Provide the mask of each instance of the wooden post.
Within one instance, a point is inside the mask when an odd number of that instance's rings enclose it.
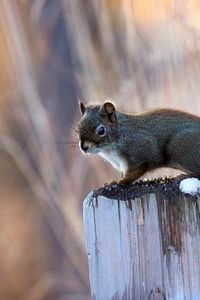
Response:
[[[178,181],[173,179],[154,182],[140,182],[128,187],[121,187],[117,186],[103,188],[98,191],[89,194],[84,203],[84,222],[87,246],[91,287],[92,299],[98,300],[115,299],[138,300],[149,299],[192,300],[200,300],[200,226],[199,201],[198,197],[193,197],[181,194],[178,189]]]

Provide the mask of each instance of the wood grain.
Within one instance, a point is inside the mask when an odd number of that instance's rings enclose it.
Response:
[[[131,206],[127,201],[110,199],[100,195],[96,198],[93,193],[90,193],[84,202],[84,223],[88,254],[89,267],[92,298],[97,300],[116,299],[154,299],[181,300],[183,299],[194,300],[200,299],[200,232],[199,199],[187,197],[181,194],[177,194],[176,198],[167,197],[160,193],[150,193],[131,200]]]

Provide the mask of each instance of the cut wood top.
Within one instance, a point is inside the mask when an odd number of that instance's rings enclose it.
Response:
[[[198,198],[198,194],[193,195],[182,193],[179,188],[180,181],[191,176],[187,175],[181,175],[176,177],[168,177],[149,180],[146,179],[135,182],[129,185],[121,185],[117,184],[109,185],[109,184],[93,192],[93,197],[96,198],[99,196],[103,196],[111,199],[120,200],[124,201],[140,197],[145,194],[155,193],[159,193],[163,195],[167,198],[171,198],[180,195],[184,195],[194,199]]]

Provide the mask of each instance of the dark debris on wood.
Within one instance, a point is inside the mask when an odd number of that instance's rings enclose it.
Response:
[[[159,193],[166,197],[171,199],[179,195],[183,195],[179,188],[180,181],[186,178],[190,178],[191,176],[183,174],[185,175],[181,175],[174,177],[169,177],[153,179],[147,180],[149,179],[140,180],[133,183],[129,185],[121,185],[116,183],[114,184],[107,184],[103,187],[93,192],[93,196],[96,198],[99,196],[103,196],[111,199],[120,200],[128,200],[140,197],[145,194]],[[183,194],[187,197],[188,196],[195,199],[198,198],[199,194],[192,195],[188,194]]]

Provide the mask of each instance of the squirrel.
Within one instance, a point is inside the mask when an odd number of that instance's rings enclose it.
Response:
[[[93,154],[98,154],[106,160],[116,169],[122,173],[122,179],[117,183],[124,184],[128,184],[138,179],[147,171],[161,167],[169,167],[181,170],[188,174],[196,177],[200,177],[200,118],[194,115],[181,111],[169,109],[157,109],[135,114],[127,114],[117,110],[112,102],[106,102],[102,105],[91,105],[85,106],[80,102],[80,110],[82,115],[77,125],[76,129],[80,148],[84,153]]]

